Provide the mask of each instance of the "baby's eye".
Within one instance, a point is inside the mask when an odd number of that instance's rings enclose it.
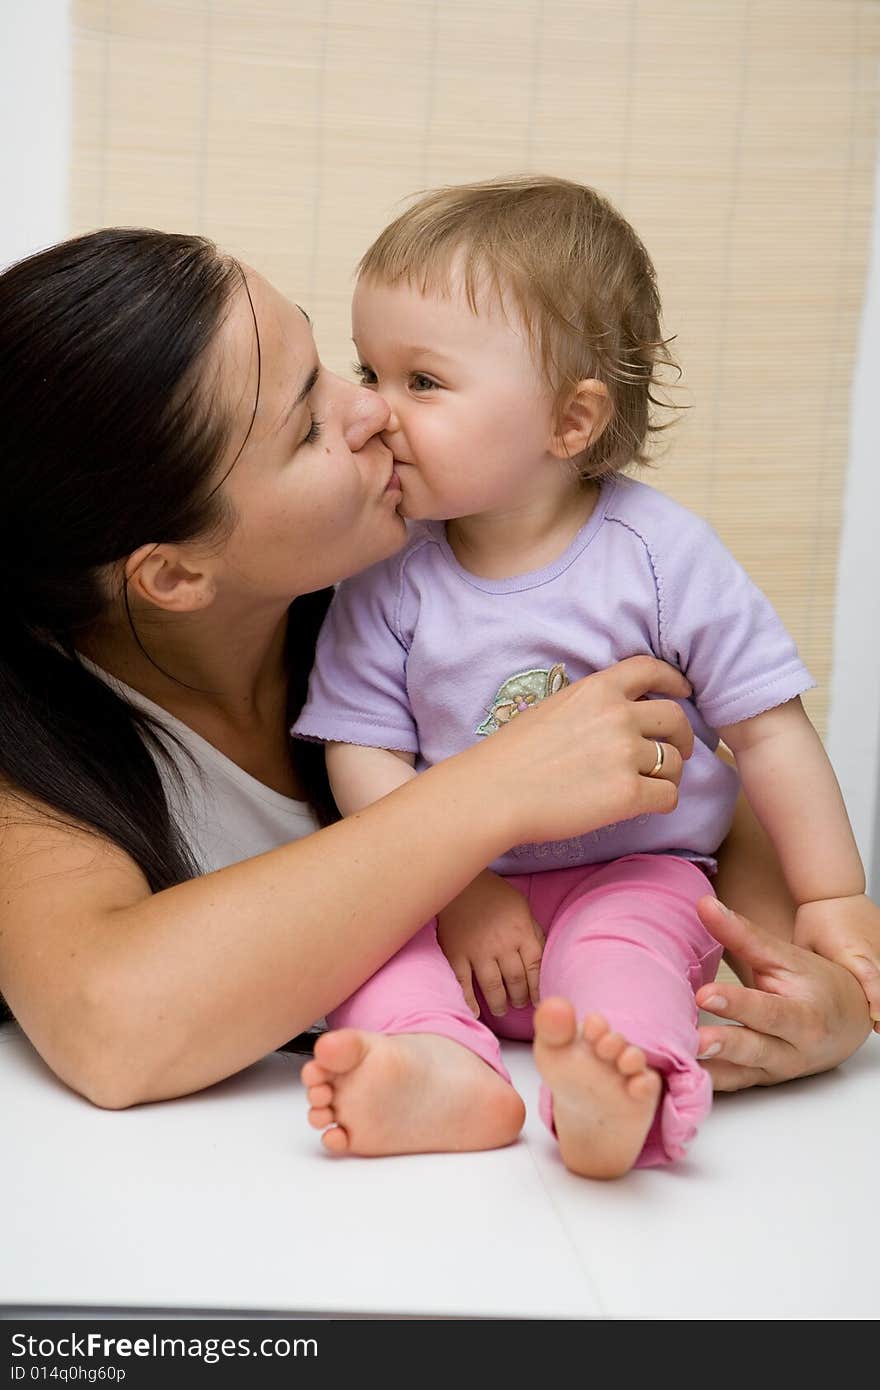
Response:
[[[377,385],[377,380],[374,372],[364,363],[357,361],[352,364],[352,369],[356,378],[365,386],[371,387]]]
[[[414,373],[411,378],[411,383],[412,389],[418,392],[425,392],[439,389],[439,384],[427,375],[420,373]]]

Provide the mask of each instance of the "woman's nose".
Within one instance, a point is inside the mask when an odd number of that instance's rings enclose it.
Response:
[[[363,388],[357,388],[350,407],[349,418],[344,432],[346,441],[352,452],[356,452],[366,444],[368,440],[386,428],[389,416],[389,408],[385,400],[374,391]]]

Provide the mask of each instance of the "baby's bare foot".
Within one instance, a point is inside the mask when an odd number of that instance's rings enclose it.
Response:
[[[301,1078],[308,1089],[310,1126],[326,1131],[321,1140],[331,1153],[370,1156],[430,1152],[448,1152],[490,1149],[514,1142],[526,1117],[523,1103],[511,1086],[477,1056],[450,1039],[430,1034],[381,1035],[343,1028],[323,1035],[316,1042],[314,1059],[304,1065]]]
[[[579,1032],[571,1003],[558,997],[542,1001],[534,1018],[536,1064],[553,1097],[553,1115],[563,1161],[573,1173],[594,1178],[619,1178],[633,1166],[644,1144],[661,1096],[661,1076],[647,1065],[644,1052],[610,1029],[606,1020],[599,1014],[588,1015]]]

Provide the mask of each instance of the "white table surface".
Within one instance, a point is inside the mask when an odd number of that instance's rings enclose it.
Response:
[[[613,1184],[588,1183],[567,1173],[537,1115],[537,1083],[527,1047],[506,1043],[505,1059],[530,1111],[524,1137],[510,1149],[476,1155],[337,1160],[325,1155],[306,1122],[299,1058],[280,1053],[199,1095],[122,1112],[98,1111],[56,1081],[14,1024],[0,1028],[0,1305],[292,1313],[541,1317],[784,1318],[876,1318],[880,1313],[878,1168],[880,1164],[880,1036],[835,1073],[776,1088],[720,1098],[686,1162],[673,1170],[646,1170]]]

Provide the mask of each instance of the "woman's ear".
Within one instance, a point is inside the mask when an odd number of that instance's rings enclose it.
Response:
[[[611,419],[612,407],[606,384],[596,379],[584,379],[577,383],[560,412],[549,450],[558,458],[573,458],[583,453],[598,440]]]
[[[125,581],[130,595],[163,610],[171,612],[191,612],[208,607],[215,597],[216,587],[214,579],[205,569],[193,567],[189,556],[185,564],[178,547],[159,544],[146,544],[128,556],[125,566]]]

